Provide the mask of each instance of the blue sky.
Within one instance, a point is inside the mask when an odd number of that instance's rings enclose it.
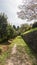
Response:
[[[23,23],[26,23],[26,20],[22,20],[17,17],[18,5],[20,5],[22,0],[0,0],[0,12],[4,12],[6,15],[7,13],[8,21],[10,24],[13,24],[17,26]]]

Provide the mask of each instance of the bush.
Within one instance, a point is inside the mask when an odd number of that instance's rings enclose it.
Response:
[[[0,49],[0,56],[2,53],[2,49]]]
[[[37,27],[37,22],[35,22],[34,24],[33,22],[32,28],[33,28]]]

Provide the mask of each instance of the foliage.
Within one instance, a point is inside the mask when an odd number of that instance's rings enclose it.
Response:
[[[0,38],[3,39],[7,38],[7,33],[6,35],[7,31],[7,16],[3,13],[4,14],[0,14]]]
[[[30,25],[26,23],[27,24],[22,24],[19,28],[18,26],[17,32],[20,36],[21,33],[23,33],[31,29],[31,26]]]
[[[31,29],[21,34],[26,34],[37,30],[37,28],[32,29],[34,28]]]
[[[14,25],[13,26],[13,27],[16,31],[16,26]]]
[[[37,22],[34,22],[32,26],[32,28],[36,28],[37,26]]]
[[[4,40],[4,41],[15,37],[16,35],[16,31],[15,26],[13,26],[8,23],[7,16],[6,17],[5,13],[1,14],[0,15],[0,42]]]
[[[2,53],[2,49],[0,47],[0,56]]]
[[[21,32],[25,32],[30,29],[31,29],[30,25],[26,23],[27,24],[22,24],[20,28]]]
[[[14,31],[13,27],[9,24],[7,27],[7,39],[13,38]]]
[[[15,30],[15,32],[16,36],[21,35],[21,33],[23,33],[31,29],[32,28],[31,25],[30,25],[26,23],[25,24],[21,24],[21,26],[16,26],[18,27],[13,26],[13,27]]]
[[[6,64],[6,60],[10,58],[11,48],[8,46],[9,47],[8,50],[7,50],[3,52],[2,53],[0,56],[0,65],[5,65]],[[2,46],[1,45],[1,47],[2,47]],[[5,49],[4,48],[4,50],[5,50]]]
[[[19,6],[19,9],[22,11],[18,12],[17,13],[19,18],[24,19],[31,20],[29,21],[33,20],[37,20],[37,0],[23,0],[23,4]]]

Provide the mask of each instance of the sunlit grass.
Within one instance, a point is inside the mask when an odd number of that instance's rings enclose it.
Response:
[[[33,28],[33,29],[27,31],[23,33],[23,35],[29,33],[37,30],[37,28]]]
[[[23,40],[21,36],[17,36],[12,42],[11,46],[15,45],[13,44],[24,46],[25,45]]]
[[[0,45],[0,48],[2,52],[1,51],[0,58],[0,65],[5,65],[7,59],[11,57],[10,56],[11,48],[7,49],[9,50],[4,51],[3,46],[5,45]]]

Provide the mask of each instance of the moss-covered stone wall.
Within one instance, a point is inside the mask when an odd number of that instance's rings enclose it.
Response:
[[[36,52],[37,52],[37,30],[23,35],[22,36],[22,37],[27,44]]]

